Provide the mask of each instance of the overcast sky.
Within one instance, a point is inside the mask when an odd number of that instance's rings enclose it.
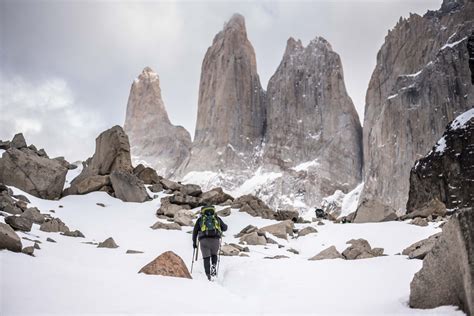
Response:
[[[164,102],[173,124],[184,126],[193,136],[197,110],[197,101],[201,64],[205,53],[215,35],[235,11],[246,17],[247,34],[256,51],[258,72],[265,90],[269,79],[279,65],[289,36],[302,40],[304,45],[317,36],[325,37],[342,59],[346,86],[362,121],[366,89],[376,61],[376,55],[389,29],[393,28],[400,16],[408,17],[410,12],[421,14],[440,7],[441,0],[287,1],[276,2],[258,1],[187,1],[169,2],[147,1],[10,1],[0,0],[0,139],[11,139],[16,132],[24,132],[28,142],[44,148],[52,156],[64,155],[70,160],[84,159],[92,155],[98,133],[116,124],[123,125],[130,86],[145,66],[149,66],[159,74]]]

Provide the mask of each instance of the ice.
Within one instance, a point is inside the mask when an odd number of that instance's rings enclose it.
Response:
[[[231,192],[231,195],[236,197],[241,196],[247,194],[255,194],[256,190],[265,185],[281,177],[282,177],[282,173],[276,172],[264,172],[261,167],[256,171],[254,176],[247,180],[240,186]]]
[[[319,164],[317,160],[319,159],[316,159],[314,160],[302,163],[292,168],[290,168],[298,172],[301,171],[306,171],[310,169],[308,168],[317,167]]]
[[[447,43],[439,50],[443,50],[447,48],[452,48],[457,45],[459,44],[468,38],[467,36],[463,38],[462,39],[452,43]]]
[[[471,109],[463,113],[457,117],[456,118],[451,124],[450,126],[452,130],[462,129],[465,128],[467,122],[471,120],[474,116],[474,108]]]
[[[435,152],[439,153],[443,153],[445,151],[446,147],[446,140],[444,136],[436,143],[435,148]]]

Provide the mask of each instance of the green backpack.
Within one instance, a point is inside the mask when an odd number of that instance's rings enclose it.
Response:
[[[210,207],[205,207],[201,209],[201,227],[200,232],[201,236],[214,237],[220,237],[222,232],[221,228],[220,223],[215,212],[215,208],[212,206]]]

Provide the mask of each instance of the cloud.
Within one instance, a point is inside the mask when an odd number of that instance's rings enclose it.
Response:
[[[73,93],[65,80],[58,78],[47,79],[37,83],[28,81],[21,77],[7,78],[0,74],[0,106],[1,110],[0,123],[0,139],[6,140],[12,138],[15,133],[23,132],[28,144],[33,144],[39,148],[44,148],[51,157],[64,156],[71,161],[88,158],[83,153],[94,153],[94,139],[99,130],[99,120],[93,112],[89,111],[76,100]]]

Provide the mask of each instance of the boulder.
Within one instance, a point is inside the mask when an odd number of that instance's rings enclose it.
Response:
[[[110,178],[113,189],[116,197],[125,202],[144,202],[150,200],[145,187],[142,181],[132,174],[119,171],[115,171],[110,174]]]
[[[166,197],[161,199],[161,204],[159,209],[157,210],[156,215],[164,215],[170,217],[174,217],[177,212],[184,209],[189,209],[189,206],[185,205],[179,205],[170,203],[170,201],[169,197]]]
[[[164,223],[160,221],[158,221],[153,225],[152,224],[151,228],[156,230],[157,229],[174,230],[181,230],[181,226],[177,223]]]
[[[4,150],[8,150],[11,146],[11,141],[7,140],[8,141],[4,141],[0,140],[0,149]]]
[[[154,184],[150,186],[149,185],[149,190],[154,193],[160,192],[164,190],[164,189],[161,183],[157,183],[159,184]]]
[[[145,252],[142,251],[132,250],[130,249],[126,251],[126,254],[140,254]]]
[[[181,189],[182,185],[179,183],[178,183],[164,178],[160,180],[161,185],[162,183],[163,188],[167,190],[178,191]]]
[[[174,204],[183,205],[188,205],[192,208],[195,208],[199,206],[203,205],[202,200],[199,198],[188,195],[183,195],[182,193],[178,192],[173,195],[169,197],[169,201]]]
[[[21,252],[28,255],[33,256],[34,256],[34,246],[29,246],[24,248],[23,248]]]
[[[192,211],[186,210],[179,210],[175,215],[173,219],[175,223],[179,224],[181,226],[194,226],[194,224],[192,220],[193,215]]]
[[[276,237],[281,238],[286,240],[288,234],[292,236],[293,236],[294,223],[290,220],[287,220],[280,223],[275,224],[263,227],[259,229],[259,231],[269,233],[275,236]]]
[[[197,185],[193,184],[186,184],[181,187],[180,191],[183,195],[187,195],[195,197],[199,197],[202,193],[201,187]]]
[[[144,167],[144,166],[140,164],[140,165],[136,167],[133,171],[134,176],[135,175],[146,184],[151,184],[151,185],[155,184],[159,184],[162,177],[160,177],[154,169],[150,167]]]
[[[0,159],[0,182],[9,185],[14,186],[37,197],[47,199],[58,199],[61,195],[64,186],[67,170],[67,168],[63,167],[58,161],[38,156],[36,153],[27,148],[17,149],[12,147],[4,153]]]
[[[354,218],[352,222],[356,223],[377,222],[392,221],[398,219],[395,209],[394,209],[388,205],[386,205],[375,199],[365,199],[360,203],[358,207]]]
[[[60,234],[62,235],[72,237],[76,237],[85,238],[85,237],[82,232],[78,231],[80,230],[77,230],[73,231],[68,231]]]
[[[420,271],[416,273],[410,285],[410,296],[409,303],[410,307],[428,309],[434,308],[445,305],[453,305],[457,306],[469,315],[474,315],[474,259],[473,255],[474,243],[474,210],[471,208],[466,208],[458,211],[446,224],[443,228],[441,235],[430,252],[423,258],[423,265]]]
[[[315,228],[311,226],[308,226],[302,229],[298,232],[298,237],[301,237],[312,233],[316,233],[318,232]]]
[[[110,237],[108,238],[102,242],[99,243],[97,247],[98,248],[118,248],[119,246],[117,245],[112,237]]]
[[[5,218],[5,222],[11,226],[14,230],[17,230],[27,232],[31,231],[32,226],[33,222],[32,220],[24,217],[18,216],[8,216]]]
[[[220,248],[220,254],[224,256],[238,256],[240,252],[240,250],[232,245],[226,245],[228,244],[224,245]]]
[[[8,225],[0,222],[0,250],[2,249],[6,249],[15,252],[21,252],[22,250],[22,245],[20,237],[16,234],[14,230]]]
[[[439,238],[441,234],[442,233],[438,233],[415,243],[403,250],[402,255],[405,255],[409,257],[409,259],[424,259],[424,258],[428,252],[429,253]]]
[[[182,258],[177,255],[172,251],[168,251],[163,253],[152,261],[140,269],[139,273],[144,273],[150,275],[156,275],[176,277],[192,279],[192,278]]]
[[[221,217],[226,217],[231,215],[231,208],[229,207],[226,208],[221,210],[217,212],[217,215]]]
[[[299,212],[296,210],[279,210],[274,214],[274,218],[277,220],[281,221],[288,220],[292,220],[293,222],[297,222],[299,217]]]
[[[276,255],[274,256],[267,256],[263,258],[265,259],[287,259],[290,257],[283,255]]]
[[[242,236],[239,241],[240,243],[244,243],[248,245],[266,245],[266,240],[265,236],[259,235],[256,230],[255,232],[249,233],[247,234]]]
[[[259,231],[257,227],[252,225],[248,225],[237,234],[233,237],[239,238],[247,234],[248,234]]]
[[[383,248],[376,248],[372,249],[369,243],[364,239],[351,239],[346,243],[351,245],[342,252],[343,257],[348,260],[353,260],[360,259],[371,258],[383,255]]]
[[[46,232],[64,232],[62,233],[69,231],[69,227],[58,218],[52,218],[50,219],[46,219],[44,223],[40,225],[40,230]]]
[[[77,190],[77,194],[86,194],[92,192],[99,191],[102,187],[107,186],[111,184],[110,177],[107,175],[94,175],[87,177],[82,180],[75,183]]]
[[[47,237],[46,241],[54,243],[55,243],[57,242],[53,239],[49,237]]]
[[[201,197],[202,201],[203,204],[208,205],[220,205],[228,201],[229,200],[233,201],[234,199],[233,197],[223,191],[223,189],[219,187],[215,188],[212,189],[212,190],[202,193]]]
[[[268,219],[275,219],[275,212],[271,209],[260,199],[252,195],[245,195],[238,198],[233,201],[232,208],[239,208],[239,212],[245,212],[255,217],[260,217]]]
[[[419,208],[417,209],[413,209],[407,214],[403,216],[402,215],[402,219],[406,219],[419,217],[426,218],[430,216],[438,216],[442,217],[446,215],[447,213],[446,207],[443,202],[442,202],[435,198],[431,200]]]
[[[410,224],[424,227],[427,226],[428,226],[428,221],[424,218],[417,217],[411,221]]]
[[[309,260],[316,260],[335,259],[344,259],[344,257],[337,250],[335,246],[331,246],[323,250],[316,255],[308,259]]]
[[[7,213],[15,215],[23,213],[21,209],[15,205],[11,204],[3,204],[3,206],[0,202],[0,210]]]
[[[10,144],[10,147],[13,148],[20,149],[28,147],[25,139],[22,133],[19,133],[15,135],[14,136]]]

